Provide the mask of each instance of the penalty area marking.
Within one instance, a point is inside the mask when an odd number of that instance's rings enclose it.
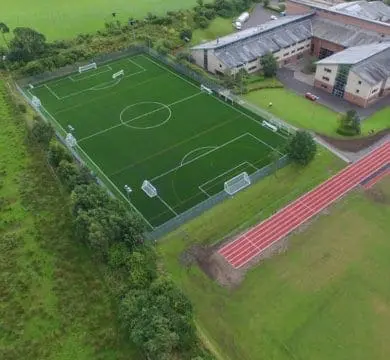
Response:
[[[205,147],[200,147],[193,150],[189,152],[185,155],[181,161],[180,166],[182,166],[186,165],[186,164],[185,160],[192,154],[201,150],[205,149],[209,149],[213,150],[219,147],[217,146],[203,146]]]
[[[169,106],[160,102],[146,101],[142,102],[135,103],[126,107],[121,111],[120,116],[120,120],[123,125],[128,127],[131,128],[139,130],[147,130],[159,127],[167,123],[170,119],[172,115],[172,112]],[[130,125],[130,123],[134,121],[157,112],[163,110],[168,110],[168,115],[166,119],[155,125],[151,126],[138,126]],[[139,105],[143,105],[144,104],[154,104],[159,105],[161,106],[156,109],[151,111],[140,115],[136,117],[126,121],[123,120],[123,116],[125,112],[129,109]]]

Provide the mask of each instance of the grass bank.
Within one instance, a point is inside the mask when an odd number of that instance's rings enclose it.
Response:
[[[168,269],[194,303],[199,323],[223,353],[225,359],[255,360],[266,359],[283,360],[300,359],[333,360],[354,359],[389,359],[390,349],[386,334],[390,332],[390,290],[386,276],[390,269],[388,259],[390,255],[390,245],[388,241],[390,208],[390,180],[386,179],[369,195],[357,191],[334,206],[327,215],[323,215],[300,233],[289,237],[289,251],[269,260],[248,272],[244,281],[235,291],[221,288],[196,267],[184,269],[179,264],[180,253],[191,241],[210,242],[206,231],[217,227],[214,213],[204,214],[196,229],[189,227],[195,233],[187,239],[184,231],[169,235],[159,247]],[[224,216],[235,222],[235,214],[229,213]],[[246,210],[239,208],[236,213]]]
[[[28,150],[25,143],[26,132],[22,120],[9,104],[3,83],[0,83],[0,287],[0,316],[1,320],[0,345],[0,358],[10,360],[28,359],[53,360],[95,360],[142,359],[141,355],[134,351],[127,339],[122,338],[117,321],[116,311],[100,270],[91,259],[91,255],[83,245],[75,243],[72,234],[67,194],[62,195],[59,185],[47,165],[41,152],[28,144]]]
[[[220,17],[218,17],[211,21],[209,26],[205,29],[196,29],[193,33],[193,35],[191,43],[195,45],[203,42],[204,41],[208,41],[215,40],[216,38],[224,36],[234,32],[234,29],[232,25],[232,19],[228,19]]]
[[[112,14],[114,11],[117,15],[115,19],[126,22],[129,17],[142,18],[150,11],[154,14],[161,15],[170,10],[176,10],[190,8],[196,4],[196,0],[167,0],[163,1],[157,0],[128,1],[124,0],[113,0],[109,1],[103,0],[89,0],[77,1],[79,0],[58,1],[49,3],[45,0],[36,0],[32,3],[27,0],[15,0],[13,1],[7,1],[6,10],[2,15],[1,21],[5,22],[10,28],[14,28],[18,26],[31,27],[46,35],[49,40],[66,39],[70,39],[81,33],[89,33],[104,28],[104,23],[113,19]]]

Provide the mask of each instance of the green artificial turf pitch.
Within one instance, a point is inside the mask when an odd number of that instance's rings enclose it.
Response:
[[[276,148],[282,157],[282,148],[287,138],[261,125],[262,119],[201,90],[199,86],[145,55],[138,55],[100,66],[96,69],[41,84],[28,91],[40,98],[44,110],[64,135],[71,125],[74,129],[74,134],[78,144],[76,150],[113,192],[132,204],[152,227],[158,226],[221,191],[225,181],[245,171],[250,174],[270,163],[270,153]],[[140,187],[144,180],[149,180],[158,192],[158,196],[150,199]],[[125,76],[113,80],[111,75],[120,70],[124,70]],[[133,190],[129,196],[124,190],[126,184]]]

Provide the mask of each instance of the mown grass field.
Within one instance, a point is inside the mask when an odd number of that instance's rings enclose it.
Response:
[[[224,182],[245,171],[249,175],[271,163],[270,154],[275,150],[282,158],[287,137],[278,132],[274,132],[262,125],[262,118],[243,110],[236,105],[232,106],[215,96],[201,90],[200,85],[192,82],[148,56],[137,55],[113,62],[81,74],[76,74],[36,86],[31,92],[40,98],[45,109],[49,112],[48,119],[61,126],[64,137],[70,125],[78,143],[76,150],[90,162],[94,171],[110,186],[116,195],[131,203],[142,215],[151,227],[160,225],[216,194],[224,191]],[[146,179],[157,189],[157,196],[151,198],[140,188]],[[113,80],[112,75],[119,70],[124,70],[124,76]],[[132,191],[128,199],[124,185],[130,186]]]
[[[18,26],[31,27],[46,35],[49,40],[64,39],[72,38],[81,33],[91,33],[103,28],[106,21],[111,21],[113,12],[117,13],[116,19],[125,22],[129,17],[142,18],[149,12],[160,15],[170,10],[176,10],[189,8],[196,4],[196,0],[147,0],[137,1],[115,0],[108,1],[106,0],[87,0],[79,1],[75,0],[63,1],[49,2],[45,0],[36,0],[32,2],[25,0],[15,0],[4,3],[1,21],[5,22],[10,28],[14,28]]]
[[[185,269],[179,264],[181,252],[194,242],[210,243],[222,236],[225,229],[216,225],[218,217],[216,209],[169,236],[159,246],[167,268],[194,303],[199,324],[221,354],[221,358],[231,360],[259,360],[263,359],[284,360],[297,359],[336,360],[353,359],[360,360],[373,359],[384,360],[390,357],[390,348],[387,338],[390,328],[390,289],[386,275],[390,269],[389,217],[390,213],[390,179],[386,178],[371,193],[355,192],[334,206],[327,215],[323,215],[301,232],[290,237],[288,251],[270,259],[248,272],[242,284],[233,290],[228,290],[217,285],[195,266]],[[225,217],[235,221],[235,213],[227,212]],[[211,239],[207,234],[215,228]]]
[[[235,30],[232,25],[232,19],[222,18],[223,17],[218,17],[211,21],[210,25],[205,29],[196,29],[193,33],[191,44],[195,45],[200,43],[204,41],[209,41],[214,40],[218,37],[222,37],[231,33]]]
[[[66,194],[62,195],[60,187],[47,165],[43,154],[37,149],[27,149],[25,143],[25,128],[22,120],[13,111],[5,97],[4,84],[0,83],[0,90],[0,317],[1,321],[0,342],[0,359],[9,360],[31,359],[50,360],[95,360],[142,359],[141,355],[134,350],[128,339],[122,338],[112,300],[99,268],[92,262],[91,255],[83,245],[76,243],[72,236],[72,226]]]
[[[300,96],[286,89],[262,89],[262,90],[251,92],[244,97],[250,102],[261,107],[266,108],[270,112],[293,125],[300,128],[309,129],[330,136],[338,136],[336,132],[338,125],[338,114],[335,112],[320,104],[309,101],[302,96]],[[390,127],[390,109],[383,109],[363,121],[362,130],[362,135],[367,135],[371,129],[374,129],[376,132]],[[267,107],[271,101],[273,104],[272,109]]]

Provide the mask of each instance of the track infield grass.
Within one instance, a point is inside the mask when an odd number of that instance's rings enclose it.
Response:
[[[206,232],[216,224],[215,213],[218,207],[198,219],[197,228],[203,224],[205,228],[191,233],[191,223],[187,225],[188,229],[179,230],[168,236],[160,245],[160,251],[165,261],[166,267],[194,303],[199,325],[227,360],[255,360],[265,359],[284,360],[297,359],[336,360],[353,359],[389,359],[390,351],[387,335],[390,331],[390,290],[386,275],[389,271],[390,244],[388,240],[390,209],[390,180],[388,176],[368,193],[356,191],[332,207],[329,213],[318,218],[308,227],[290,237],[288,251],[265,262],[249,271],[240,286],[233,290],[224,289],[212,281],[196,266],[185,269],[179,264],[180,253],[193,242],[210,243]],[[224,233],[219,228],[219,233],[214,235],[216,239]],[[255,191],[249,188],[246,192]],[[189,232],[189,238],[184,237]]]
[[[330,136],[341,137],[337,134],[338,120],[339,114],[324,106],[318,103],[312,102],[286,89],[263,89],[261,90],[252,92],[244,96],[250,102],[261,107],[266,108],[270,112],[291,124],[297,127],[310,130]],[[374,129],[375,132],[388,128],[390,128],[390,109],[386,108],[377,112],[373,115],[362,121],[362,135],[368,135],[370,130]],[[272,109],[267,107],[271,101],[273,104]]]
[[[95,70],[58,79],[37,86],[30,91],[41,100],[47,116],[65,136],[66,132],[72,131],[78,143],[77,151],[114,193],[132,204],[142,215],[151,226],[158,226],[223,190],[224,182],[243,172],[250,174],[270,163],[270,154],[276,150],[282,158],[286,137],[261,125],[262,119],[240,109],[202,91],[199,85],[193,83],[145,55],[138,55],[100,66]],[[158,195],[150,199],[140,187],[144,180],[148,180],[157,190]],[[120,70],[124,70],[125,76],[113,79],[111,75]],[[132,190],[128,197],[124,185],[129,185]]]
[[[119,20],[124,23],[131,17],[136,18],[141,18],[147,15],[148,11],[158,15],[163,15],[169,10],[176,10],[190,8],[196,4],[196,0],[144,0],[140,1],[112,0],[111,1],[101,0],[94,1],[90,0],[79,1],[75,0],[48,3],[46,0],[36,0],[32,3],[26,0],[7,1],[6,10],[2,15],[2,20],[12,29],[16,27],[31,27],[42,33],[50,40],[68,39],[73,38],[81,33],[91,33],[103,28],[106,21]],[[114,11],[118,15],[114,18],[111,16]],[[3,42],[0,36],[0,44]]]

